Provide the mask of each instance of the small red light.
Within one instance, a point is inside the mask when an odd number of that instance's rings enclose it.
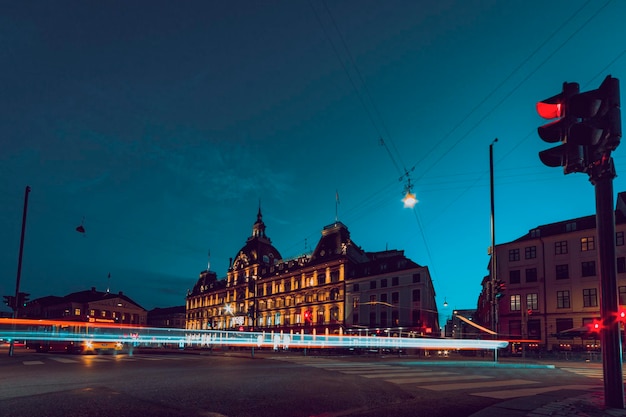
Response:
[[[562,116],[562,103],[554,103],[554,104],[543,102],[537,102],[536,107],[538,113],[542,118],[549,119],[553,119]]]

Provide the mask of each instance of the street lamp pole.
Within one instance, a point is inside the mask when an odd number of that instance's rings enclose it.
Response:
[[[499,140],[496,137],[489,146],[490,181],[491,216],[491,246],[490,289],[490,301],[491,307],[490,309],[492,326],[497,335],[498,331],[498,315],[497,300],[495,292],[496,274],[496,261],[495,238],[495,214],[494,191],[494,178],[493,155],[493,144]],[[493,350],[495,351],[497,356],[497,350]]]
[[[28,200],[29,194],[31,190],[30,186],[26,186],[25,191],[23,212],[23,216],[21,232],[20,246],[19,250],[17,271],[16,284],[15,296],[14,300],[15,304],[13,307],[13,313],[12,315],[13,319],[18,318],[18,311],[19,307],[18,302],[20,289],[21,271],[22,266],[23,250],[25,234],[25,230],[27,214]],[[10,342],[9,351],[9,356],[13,356],[14,350],[14,338],[12,338]]]

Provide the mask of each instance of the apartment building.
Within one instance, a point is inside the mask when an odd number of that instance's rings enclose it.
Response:
[[[497,328],[498,335],[503,338],[525,340],[537,348],[549,351],[556,350],[599,350],[599,335],[591,329],[591,324],[600,319],[600,303],[601,291],[598,260],[598,240],[595,214],[536,227],[512,242],[496,245],[496,280],[504,282],[504,290],[501,297],[491,294],[491,275],[482,280],[483,289],[478,301],[478,310],[481,321],[492,328]],[[618,193],[615,213],[616,229],[615,240],[619,305],[626,305],[626,248],[624,244],[624,236],[626,229],[626,193]],[[497,306],[497,323],[493,324],[493,316],[490,312],[491,302],[495,298]]]

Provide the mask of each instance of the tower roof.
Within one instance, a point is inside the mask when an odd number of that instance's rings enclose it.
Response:
[[[272,245],[271,241],[267,236],[265,232],[266,227],[262,219],[262,214],[260,204],[258,207],[257,219],[252,228],[252,235],[247,239],[246,243],[238,252],[233,263],[229,268],[236,269],[244,268],[250,265],[259,264],[263,264],[272,265],[282,257],[277,249]]]

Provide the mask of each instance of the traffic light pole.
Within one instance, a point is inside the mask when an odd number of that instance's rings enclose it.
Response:
[[[615,178],[615,168],[613,164],[613,158],[609,156],[608,158],[603,158],[589,173],[589,179],[595,188],[596,198],[596,225],[598,233],[598,260],[600,264],[600,312],[602,319],[601,341],[602,345],[602,366],[604,373],[604,399],[606,406],[616,408],[624,408],[624,385],[622,373],[622,345],[620,335],[619,321],[617,315],[619,303],[617,291],[617,267],[615,257],[615,212],[613,208],[613,178]]]
[[[619,322],[617,315],[619,304],[617,288],[615,237],[615,219],[613,193],[613,179],[616,175],[612,157],[601,159],[599,164],[593,167],[590,173],[590,180],[595,187],[596,207],[596,221],[598,237],[598,257],[600,269],[601,301],[601,315],[602,323],[601,340],[604,378],[605,405],[609,407],[624,409],[624,390],[622,370],[622,354]]]
[[[22,223],[20,245],[18,258],[17,275],[16,279],[15,302],[12,315],[13,319],[18,318],[19,303],[18,303],[20,292],[20,285],[21,275],[22,261],[25,232],[26,220],[27,214],[28,200],[29,194],[31,190],[30,186],[26,186],[25,191],[23,213],[23,218]],[[14,338],[11,338],[9,349],[9,356],[13,356],[14,348]]]

